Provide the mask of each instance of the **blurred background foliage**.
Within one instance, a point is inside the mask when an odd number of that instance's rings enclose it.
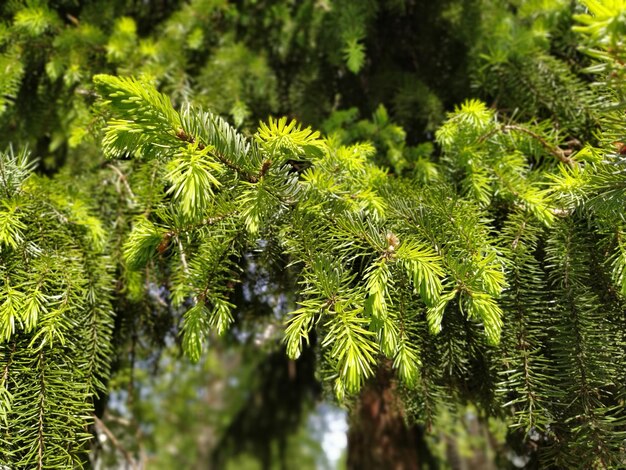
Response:
[[[468,97],[479,97],[506,116],[550,122],[564,138],[594,139],[600,120],[596,95],[589,90],[590,60],[579,51],[579,41],[572,29],[574,15],[585,11],[579,3],[566,0],[83,0],[6,0],[0,6],[0,147],[29,148],[40,160],[40,173],[84,179],[81,192],[99,187],[94,208],[113,230],[118,254],[130,222],[127,211],[119,209],[126,178],[102,157],[98,139],[105,111],[96,107],[92,76],[99,73],[141,76],[170,96],[176,106],[188,101],[219,113],[246,134],[253,131],[257,122],[271,115],[286,115],[319,129],[340,144],[369,140],[377,147],[376,162],[393,172],[430,182],[440,179],[434,133],[454,106]],[[322,443],[331,422],[346,419],[340,410],[319,403],[332,398],[319,382],[312,348],[296,361],[287,359],[281,342],[284,316],[295,304],[290,278],[284,267],[269,264],[260,254],[240,267],[244,280],[236,289],[237,318],[225,337],[210,339],[209,353],[195,366],[180,358],[178,322],[182,313],[167,303],[168,279],[153,279],[146,297],[133,296],[133,276],[117,266],[116,276],[126,279],[115,299],[114,358],[110,392],[96,403],[97,423],[92,462],[94,468],[130,468],[131,462],[149,468],[304,469],[341,467],[341,461],[330,461]],[[420,396],[402,390],[408,421],[417,420],[426,459],[422,468],[537,468],[535,449],[516,431],[507,430],[502,421],[487,418],[465,400],[426,417],[428,394],[442,393],[435,388]]]

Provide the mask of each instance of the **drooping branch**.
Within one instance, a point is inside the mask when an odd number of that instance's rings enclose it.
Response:
[[[113,170],[118,176],[123,185],[127,192],[134,204],[135,200],[136,202],[136,197],[130,186],[127,178],[121,170],[116,166],[112,164],[107,164],[107,167]]]
[[[121,453],[124,458],[131,469],[135,470],[139,470],[139,466],[133,457],[130,451],[125,448],[115,436],[112,432],[104,423],[101,419],[94,415],[93,416],[94,422],[97,428],[98,429],[107,436],[114,448]]]

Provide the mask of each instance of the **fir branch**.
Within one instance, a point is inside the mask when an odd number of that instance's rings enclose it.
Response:
[[[98,429],[104,433],[107,437],[115,449],[120,452],[131,469],[135,470],[139,470],[140,467],[133,457],[132,453],[123,446],[120,441],[116,438],[114,434],[104,423],[101,419],[94,414],[92,418]]]
[[[503,131],[514,131],[524,133],[530,136],[539,142],[546,150],[560,161],[568,165],[573,166],[577,163],[568,156],[568,151],[564,150],[557,146],[553,145],[540,135],[537,133],[525,127],[518,125],[509,124],[501,126]]]
[[[179,227],[174,228],[165,233],[165,236],[173,237],[174,236],[179,236],[186,233],[191,233],[205,227],[214,225],[227,219],[233,218],[238,215],[238,211],[233,211],[225,214],[208,217],[196,223],[189,223]]]
[[[524,126],[517,124],[504,124],[487,132],[478,137],[477,142],[481,143],[489,140],[493,136],[499,132],[505,133],[511,131],[522,133],[531,137],[541,144],[547,151],[561,162],[573,167],[578,163],[570,158],[571,150],[564,150],[557,146],[552,144],[538,133]]]
[[[241,168],[221,153],[214,148],[212,148],[208,151],[219,160],[219,161],[232,170],[242,179],[251,183],[257,183],[259,178],[248,173],[248,172]],[[177,130],[176,137],[182,141],[194,144],[196,143],[196,138],[192,135],[181,128]],[[206,150],[206,145],[202,142],[198,142],[196,147],[200,150]]]
[[[118,175],[120,180],[123,184],[127,192],[130,197],[132,202],[135,202],[136,198],[136,197],[131,188],[127,178],[124,174],[120,169],[120,168],[115,165],[111,164],[107,164],[107,167],[111,169]]]

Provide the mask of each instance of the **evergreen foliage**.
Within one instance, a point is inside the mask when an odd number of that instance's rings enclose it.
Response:
[[[83,452],[90,437],[85,426],[90,423],[95,397],[105,392],[113,349],[112,343],[113,315],[111,303],[112,272],[110,260],[103,251],[107,236],[99,220],[89,214],[89,203],[84,194],[68,191],[58,182],[34,175],[27,154],[8,151],[1,155],[0,167],[2,190],[2,291],[0,359],[3,369],[0,407],[2,438],[0,442],[0,462],[13,468],[51,467],[64,468],[82,466]]]
[[[225,465],[230,454],[256,452],[270,469],[274,441],[285,463],[286,434],[298,431],[303,411],[317,395],[314,374],[349,408],[383,368],[392,370],[410,422],[424,424],[428,433],[470,405],[483,423],[506,423],[510,446],[497,449],[502,460],[512,451],[531,468],[620,468],[625,465],[626,271],[624,156],[624,2],[616,0],[497,2],[461,1],[308,1],[301,2],[194,0],[162,8],[130,2],[14,2],[4,4],[0,30],[0,139],[43,157],[40,167],[26,150],[0,153],[0,464],[13,468],[79,468],[93,465],[88,456],[92,434],[99,436],[107,394],[122,382],[132,395],[136,362],[180,347],[187,361],[202,363],[219,336],[236,344],[261,324],[282,325],[258,363],[264,380],[251,379],[262,404],[245,399],[216,444],[213,465]],[[290,412],[277,417],[282,433],[269,425],[255,442],[248,421],[262,422],[279,401],[269,391],[291,381],[294,388],[283,394]],[[420,14],[425,37],[445,37],[410,48]]]

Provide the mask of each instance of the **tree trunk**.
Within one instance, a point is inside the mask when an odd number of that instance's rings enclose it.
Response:
[[[418,449],[422,447],[423,441],[423,435],[417,427],[407,427],[404,418],[404,409],[396,391],[397,385],[389,363],[380,364],[376,375],[364,387],[350,414],[350,428],[348,432],[348,447],[347,468],[351,470],[419,470]]]

